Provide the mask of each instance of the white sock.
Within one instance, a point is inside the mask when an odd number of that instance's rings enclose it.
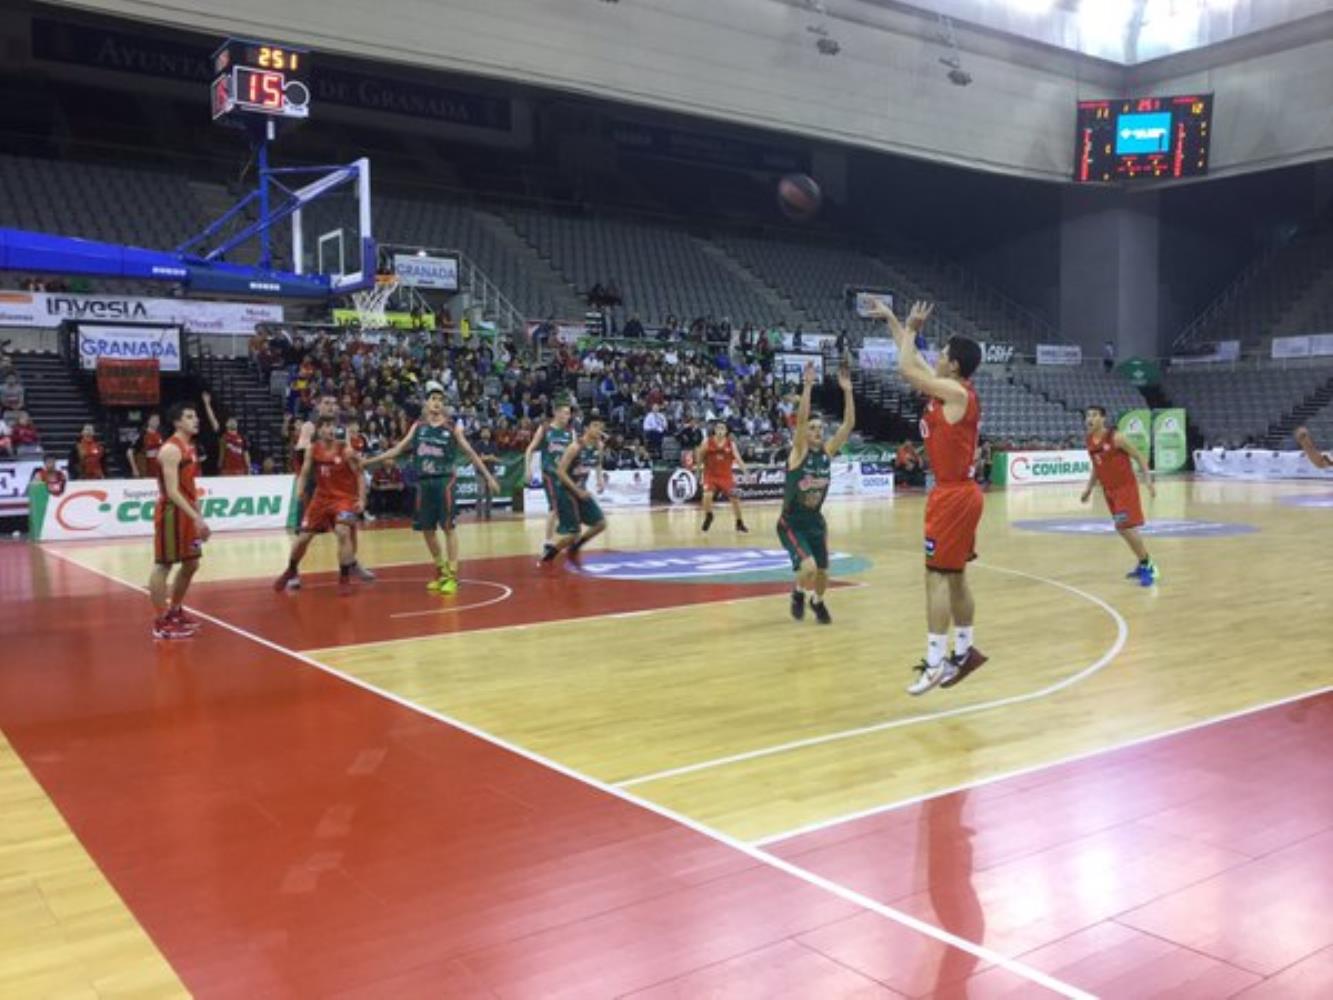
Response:
[[[928,634],[926,661],[929,668],[937,667],[944,659],[947,646],[947,634]]]
[[[973,637],[973,626],[962,627],[960,626],[954,628],[954,655],[960,659],[965,656],[972,647]]]
[[[815,591],[809,591],[809,599],[811,604],[818,604],[822,603],[822,596]]]
[[[811,589],[803,590],[804,595],[810,603],[817,603],[819,599],[815,590]]]

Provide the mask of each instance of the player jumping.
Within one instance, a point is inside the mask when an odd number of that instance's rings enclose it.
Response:
[[[855,407],[850,374],[845,365],[839,367],[838,380],[844,399],[843,421],[832,438],[825,443],[823,419],[811,416],[811,397],[815,374],[813,363],[806,363],[803,375],[803,386],[797,415],[792,448],[787,460],[783,505],[777,528],[778,537],[789,555],[797,576],[790,600],[790,613],[794,619],[803,620],[807,599],[820,625],[832,624],[824,598],[827,589],[829,564],[826,523],[821,510],[831,483],[831,461],[844,447],[855,426]]]
[[[918,666],[919,676],[907,689],[911,695],[922,695],[937,686],[953,687],[987,661],[973,643],[975,604],[966,575],[966,564],[975,558],[976,532],[985,505],[981,489],[975,481],[973,463],[977,451],[980,417],[980,402],[970,379],[981,363],[980,345],[967,337],[951,337],[932,370],[917,348],[916,339],[934,309],[929,303],[914,303],[904,326],[887,306],[881,305],[877,312],[884,317],[897,344],[899,372],[912,387],[930,397],[921,419],[921,431],[936,484],[928,496],[925,514],[925,538],[928,635],[925,660]],[[946,655],[950,622],[954,625],[954,655]]]
[[[550,557],[542,556],[547,563],[561,551],[567,551],[571,559],[576,559],[586,543],[607,529],[605,516],[587,488],[590,477],[595,473],[600,475],[601,451],[604,429],[602,417],[592,416],[588,419],[582,436],[568,445],[557,466],[557,482],[556,493],[558,517],[557,541]]]
[[[455,594],[458,588],[459,545],[455,528],[455,466],[459,452],[469,460],[494,493],[499,493],[500,486],[468,441],[461,427],[446,417],[443,386],[434,380],[426,383],[427,397],[423,417],[414,424],[403,439],[394,446],[364,463],[367,468],[399,456],[410,450],[418,476],[416,505],[412,528],[421,533],[439,575],[426,586],[429,591],[446,595]],[[437,528],[444,531],[447,551],[442,554],[436,533]]]
[[[1116,529],[1139,561],[1126,577],[1137,580],[1142,587],[1150,587],[1159,580],[1158,568],[1149,555],[1138,530],[1145,522],[1138,486],[1132,462],[1138,466],[1151,497],[1156,496],[1152,475],[1145,457],[1130,441],[1107,424],[1107,412],[1102,406],[1091,406],[1085,412],[1086,442],[1092,465],[1089,479],[1080,502],[1089,503],[1094,484],[1100,483]]]
[[[703,469],[703,501],[704,519],[701,530],[706,533],[713,523],[713,506],[715,497],[730,501],[737,532],[747,533],[748,529],[744,523],[734,481],[733,466],[745,471],[746,467],[734,439],[730,438],[727,423],[718,420],[713,427],[713,434],[697,448],[696,461]]]
[[[1306,427],[1300,426],[1294,432],[1295,438],[1307,458],[1315,468],[1324,469],[1333,467],[1333,455],[1322,453],[1315,444],[1310,433]]]
[[[300,589],[299,566],[314,537],[333,530],[338,541],[339,583],[347,586],[356,566],[356,557],[352,528],[365,509],[366,484],[359,453],[348,444],[337,440],[335,419],[322,417],[318,422],[315,437],[306,451],[298,482],[299,495],[309,495],[310,499],[303,513],[297,538],[293,545],[286,570],[274,581],[273,590]],[[314,490],[307,494],[306,484],[314,479]]]
[[[154,564],[149,583],[150,598],[157,615],[152,627],[153,637],[160,639],[188,639],[199,631],[201,623],[183,610],[183,603],[191,582],[198,569],[202,546],[211,533],[197,506],[198,493],[195,481],[200,462],[193,442],[199,428],[199,415],[193,406],[177,403],[169,411],[168,420],[175,432],[159,449],[158,499],[154,514]],[[169,588],[169,576],[174,565],[179,567]]]

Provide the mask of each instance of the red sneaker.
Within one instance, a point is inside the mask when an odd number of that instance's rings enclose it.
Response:
[[[176,622],[165,616],[155,620],[152,627],[152,634],[154,639],[170,640],[191,639],[197,634],[197,630],[191,629]]]
[[[948,688],[956,685],[987,662],[988,658],[975,647],[971,647],[964,658],[950,657],[956,668],[956,674],[939,684],[941,688]]]
[[[281,592],[289,588],[293,580],[296,581],[299,588],[299,576],[288,569],[284,571],[273,583],[273,590],[276,592]]]
[[[167,616],[168,620],[182,628],[197,632],[202,629],[204,622],[179,607],[169,609]]]

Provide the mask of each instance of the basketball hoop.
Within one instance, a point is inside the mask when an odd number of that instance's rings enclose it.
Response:
[[[386,314],[386,308],[389,300],[401,284],[394,274],[381,274],[375,276],[375,284],[369,288],[352,293],[353,309],[357,316],[362,329],[382,329],[389,326]]]

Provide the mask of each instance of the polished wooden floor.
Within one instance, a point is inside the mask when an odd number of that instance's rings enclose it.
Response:
[[[334,993],[312,967],[293,978],[256,959],[225,974],[216,934],[233,931],[227,946],[250,954],[244,928],[291,935],[291,924],[259,920],[239,891],[223,908],[193,899],[201,939],[175,921],[167,876],[153,877],[104,810],[107,792],[82,784],[104,773],[90,749],[135,771],[148,747],[160,751],[179,712],[215,745],[155,776],[164,795],[178,795],[197,767],[227,761],[229,726],[264,735],[228,762],[251,797],[255,771],[290,738],[314,754],[322,739],[358,758],[401,739],[447,768],[461,726],[643,801],[724,837],[800,856],[803,839],[846,829],[846,840],[890,856],[902,840],[866,841],[857,824],[920,814],[955,831],[972,809],[971,788],[1027,787],[1025,773],[1214,719],[1330,689],[1333,667],[1333,508],[1289,504],[1319,487],[1179,482],[1163,484],[1148,516],[1181,525],[1184,535],[1148,538],[1164,579],[1148,591],[1124,579],[1130,554],[1114,535],[1031,530],[1022,523],[1105,516],[1077,503],[1077,487],[990,493],[973,578],[979,609],[976,641],[992,660],[964,685],[913,700],[903,692],[924,645],[919,496],[829,505],[830,545],[836,552],[831,628],[789,620],[782,574],[702,574],[698,550],[776,549],[774,507],[749,511],[750,536],[735,536],[726,518],[702,537],[696,512],[677,510],[614,516],[604,547],[626,556],[591,553],[582,572],[534,566],[541,526],[514,520],[462,525],[465,586],[450,600],[427,596],[419,539],[401,528],[363,532],[362,557],[383,578],[343,594],[331,579],[332,547],[316,544],[303,592],[275,596],[266,583],[284,564],[286,539],[276,534],[214,540],[191,605],[221,622],[185,649],[154,649],[134,586],[146,578],[149,554],[141,543],[6,549],[4,593],[33,612],[4,626],[9,655],[0,670],[0,725],[17,751],[0,755],[6,819],[1,890],[0,996],[28,996],[192,992]],[[406,954],[358,958],[356,985],[378,996],[394,970],[429,970],[464,995],[549,995],[555,985],[596,997],[679,980],[681,996],[755,979],[739,955],[761,945],[835,995],[946,995],[945,983],[983,982],[985,963],[870,913],[846,914],[835,899],[794,924],[698,954],[617,978],[573,963],[566,943],[468,961],[500,942],[468,939],[440,965],[428,941],[406,941]],[[810,871],[972,941],[1011,956],[1036,954],[1067,933],[1136,953],[1138,934],[1100,922],[1156,898],[1107,890],[1107,904],[1037,920],[1037,930],[1019,934],[991,911],[1024,892],[1021,879],[994,878],[978,904],[991,921],[910,904],[911,893],[881,893],[844,859]],[[180,805],[178,826],[222,824],[216,856],[180,858],[178,871],[220,891],[249,836],[290,819],[277,805],[232,802],[237,786],[221,785]],[[531,806],[536,779],[501,768],[481,802],[424,807],[419,788],[404,801],[323,802],[315,827],[371,812],[382,826],[446,823],[461,812],[484,834],[487,803],[504,789]],[[886,977],[853,962],[863,981],[841,979],[835,924],[854,919],[945,951],[928,976]],[[383,881],[403,892],[422,874],[419,865],[344,872],[349,858],[335,851],[321,861],[350,894],[285,916],[309,922],[383,905]],[[1262,984],[1284,972],[1266,953],[1263,969],[1242,959],[1200,971],[1222,996]],[[365,686],[436,715],[385,721]],[[1229,841],[1196,874],[1209,878],[1254,853]],[[1143,879],[1191,854],[1151,841]],[[496,970],[528,953],[550,965],[510,979]],[[1333,764],[1305,761],[1300,780],[1333,784]],[[1096,813],[1101,772],[1083,780],[1082,808]],[[1275,772],[1272,811],[1300,793]],[[266,877],[293,860],[275,848],[258,859]],[[781,883],[759,893],[805,897],[810,885]],[[598,575],[608,561],[631,564],[632,580]],[[1305,936],[1294,965],[1333,942]],[[322,781],[317,762],[281,786]],[[67,885],[74,910],[52,903],[51,885]],[[397,782],[405,787],[434,773],[408,767]],[[586,895],[606,905],[606,871]],[[1128,786],[1110,783],[1104,798],[1120,801]],[[1318,809],[1300,831],[1321,834]],[[550,835],[561,845],[577,834],[564,827]],[[1018,975],[1012,996],[1036,987]],[[698,978],[721,962],[724,978]]]

